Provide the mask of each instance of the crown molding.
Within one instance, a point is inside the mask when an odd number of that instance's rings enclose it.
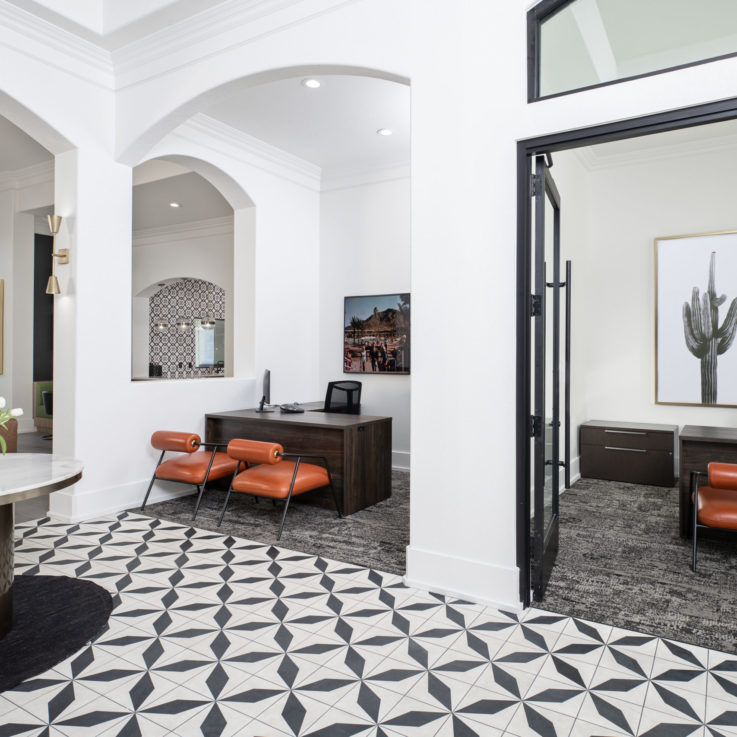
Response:
[[[363,169],[332,171],[324,171],[321,182],[321,191],[325,192],[404,179],[409,179],[411,175],[411,168],[408,162],[393,165]]]
[[[112,56],[119,90],[190,65],[213,54],[221,54],[326,13],[360,0],[229,0],[153,33],[112,52]]]
[[[111,54],[94,43],[56,25],[5,0],[0,0],[0,38],[3,45],[28,56],[30,44],[35,59],[56,70],[61,69],[67,73],[104,89],[112,91],[115,87],[113,63]],[[23,43],[14,43],[14,36],[20,36]]]
[[[17,190],[41,184],[46,184],[54,181],[54,160],[52,159],[32,166],[10,171],[0,172],[0,191],[13,190]]]
[[[234,231],[233,216],[226,216],[221,218],[215,218],[173,225],[142,229],[133,231],[132,238],[133,247],[156,245],[174,240],[186,240],[224,236],[232,236]]]
[[[664,145],[657,145],[639,150],[612,154],[598,154],[595,146],[576,149],[574,151],[580,163],[586,171],[592,172],[624,167],[650,164],[671,159],[678,159],[688,156],[698,156],[715,153],[737,152],[737,139],[732,133],[725,135],[711,137],[707,139],[680,142]]]
[[[174,131],[172,135],[242,162],[312,190],[319,190],[321,171],[320,167],[215,119],[201,113],[194,116]]]

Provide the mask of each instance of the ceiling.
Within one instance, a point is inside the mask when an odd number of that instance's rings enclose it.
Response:
[[[133,189],[133,229],[136,231],[159,227],[170,227],[190,222],[228,216],[233,214],[233,210],[219,192],[201,176],[193,172],[136,185]],[[174,208],[170,206],[170,202],[180,203],[180,207]]]
[[[142,38],[203,12],[209,11],[221,4],[227,4],[227,0],[6,0],[14,5],[109,51],[113,51]],[[256,4],[259,0],[239,0],[243,5]]]
[[[46,149],[4,117],[0,116],[0,172],[14,171],[42,163],[53,159],[52,154]]]
[[[324,175],[389,167],[408,164],[410,157],[410,88],[405,85],[376,78],[339,75],[320,75],[315,78],[322,84],[317,90],[302,85],[302,77],[281,80],[246,88],[203,112],[237,129],[321,167]],[[377,129],[390,128],[392,136],[377,135]]]

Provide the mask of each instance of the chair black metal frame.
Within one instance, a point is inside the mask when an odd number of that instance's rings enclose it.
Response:
[[[354,414],[360,414],[360,404],[362,385],[361,381],[351,380],[329,381],[327,389],[324,407],[324,412]],[[333,392],[337,390],[346,394],[346,404],[334,404]]]
[[[277,542],[280,540],[284,526],[289,505],[299,469],[300,463],[303,458],[318,459],[323,461],[328,477],[328,484],[335,503],[338,519],[343,517],[338,497],[333,484],[332,475],[326,457],[321,455],[301,453],[301,454],[282,452],[277,455],[282,458],[297,458],[295,466],[287,496],[284,499],[284,508],[277,538]],[[251,465],[248,465],[245,471],[237,470],[231,479],[222,510],[218,522],[218,527],[221,525],[229,500],[233,487],[233,483],[240,472],[246,472]],[[258,501],[260,495],[247,492],[236,492],[252,496]],[[277,500],[272,497],[272,501]]]
[[[193,514],[192,519],[194,521],[198,512],[204,491],[218,448],[225,448],[226,445],[218,443],[207,443],[201,442],[196,445],[197,448],[212,448],[210,459],[204,479],[201,484],[195,484],[198,495]],[[141,506],[139,511],[143,512],[154,483],[157,479],[156,472],[163,461],[166,450],[162,450]],[[181,481],[173,479],[161,479],[159,480],[175,483],[179,483],[189,485],[193,484],[188,481]],[[236,475],[240,466],[240,464],[236,468]]]
[[[718,527],[703,524],[698,522],[698,503],[699,477],[708,477],[708,472],[699,471],[695,471],[690,473],[690,486],[693,491],[692,522],[692,571],[696,573],[697,557],[697,532],[698,528],[705,529],[719,530],[724,533],[728,533],[731,535],[737,535],[737,530],[732,530],[728,528]],[[735,502],[737,505],[737,491],[735,491]]]

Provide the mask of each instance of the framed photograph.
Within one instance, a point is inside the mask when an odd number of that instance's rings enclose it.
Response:
[[[344,344],[343,367],[344,373],[371,373],[383,375],[410,374],[410,293],[397,293],[397,294],[344,297]]]
[[[656,382],[655,403],[723,407],[737,407],[737,349],[735,338],[737,327],[737,230],[714,233],[656,238],[655,245],[656,302],[655,306]]]

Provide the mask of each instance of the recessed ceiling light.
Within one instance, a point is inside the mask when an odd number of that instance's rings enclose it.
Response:
[[[385,128],[381,128],[376,131],[377,134],[381,136],[390,136],[394,133],[391,129]]]
[[[306,87],[312,89],[316,89],[322,86],[319,80],[312,78],[307,78],[302,80],[301,84]]]
[[[181,206],[181,204],[177,202],[170,202],[169,205],[172,208],[180,208]]]

